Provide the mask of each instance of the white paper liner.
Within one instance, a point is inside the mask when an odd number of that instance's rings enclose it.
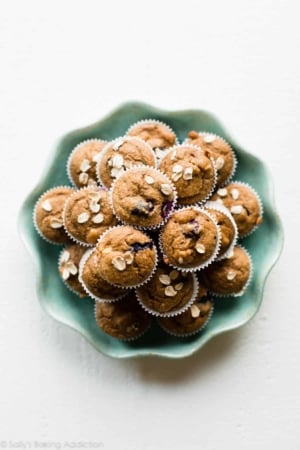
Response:
[[[218,135],[214,133],[203,131],[198,131],[197,133],[201,136],[212,136],[219,139],[225,143],[230,148],[233,160],[233,166],[231,171],[226,180],[217,187],[220,188],[228,184],[233,177],[236,171],[237,165],[237,159],[235,153],[232,148],[231,146],[225,139]],[[188,142],[189,138],[187,137],[184,141],[183,143]],[[198,146],[199,149],[202,146]]]
[[[167,128],[169,132],[170,132],[174,135],[175,139],[175,141],[174,145],[178,145],[179,143],[177,136],[175,132],[169,125],[162,121],[155,119],[150,119],[152,118],[148,119],[143,119],[136,122],[131,125],[128,129],[125,134],[127,135],[136,127],[141,125],[145,125],[151,123],[157,124]],[[165,149],[161,149],[164,150],[168,150],[169,148]]]
[[[151,146],[146,142],[138,137],[129,136],[125,135],[126,136],[121,136],[107,143],[106,145],[101,152],[100,155],[98,162],[96,164],[96,175],[98,183],[99,183],[109,189],[112,186],[107,186],[103,181],[100,174],[100,169],[103,157],[104,157],[107,152],[111,149],[113,145],[119,141],[127,142],[128,141],[136,141],[147,147],[150,153],[152,154],[153,158],[153,163],[154,163],[153,167],[156,168],[157,165],[156,158],[155,154]],[[139,162],[133,167],[138,167],[144,165],[146,165],[141,162]],[[131,170],[129,169],[124,169],[124,171]],[[116,150],[116,155],[118,151],[119,150]],[[122,173],[116,178],[117,179]]]
[[[60,251],[59,255],[57,263],[58,263],[58,270],[60,277],[60,278],[64,284],[72,293],[76,294],[79,298],[83,299],[87,297],[87,295],[85,296],[80,295],[78,292],[67,283],[67,280],[64,280],[59,271],[62,256],[65,251],[67,251],[67,248],[65,247]],[[77,270],[78,268],[78,271],[77,276],[80,283],[81,283],[79,279],[79,269],[80,261]],[[87,294],[86,291],[85,293]]]
[[[84,290],[87,294],[89,296],[95,300],[97,302],[108,303],[112,303],[117,301],[123,298],[128,292],[128,290],[124,289],[124,293],[112,299],[108,299],[104,297],[99,297],[92,293],[88,288],[82,278],[82,275],[84,267],[91,254],[95,251],[95,247],[87,250],[81,259],[79,266],[79,273],[78,278]]]
[[[213,183],[211,189],[204,198],[195,202],[187,203],[189,204],[180,202],[180,198],[178,198],[178,204],[182,205],[183,206],[192,206],[196,204],[202,205],[203,204],[211,197],[216,187],[217,179],[217,171],[215,162],[213,158],[211,157],[207,157],[209,158],[211,162],[213,167],[214,175]],[[185,148],[189,148],[198,150],[202,151],[200,147],[193,144],[185,143],[187,144],[181,144],[175,145],[170,148],[167,150],[165,155],[161,160],[158,167],[160,170],[160,167],[161,163],[166,156],[170,154],[174,151],[183,147]],[[163,170],[162,173],[164,173]]]
[[[232,180],[231,183],[232,183],[244,186],[248,188],[256,197],[259,205],[259,213],[261,218],[263,218],[263,204],[261,199],[259,195],[255,189],[249,184],[247,182]],[[257,228],[261,225],[259,224],[258,224],[254,226],[249,232],[242,236],[239,236],[239,239],[243,239],[247,237],[257,230]]]
[[[123,286],[116,284],[113,283],[103,276],[101,275],[103,279],[113,286],[118,287],[124,289],[128,291],[130,289],[134,289],[141,286],[151,279],[151,278],[154,274],[157,268],[158,260],[158,253],[155,242],[154,241],[145,231],[138,230],[148,237],[153,243],[154,256],[155,256],[153,269],[149,276],[143,281],[140,283],[133,285],[127,286]],[[137,228],[130,226],[132,225],[117,225],[112,227],[111,227],[102,234],[99,238],[97,242],[96,246],[102,241],[109,232],[115,229],[117,229],[125,227],[130,227],[134,229],[136,229]]]
[[[181,208],[176,210],[173,214],[189,209],[193,208],[193,209],[202,213],[211,219],[214,224],[216,228],[217,236],[217,240],[215,249],[213,253],[210,258],[209,258],[204,262],[194,267],[185,268],[181,266],[177,266],[171,263],[167,264],[173,267],[182,271],[190,272],[194,272],[204,268],[211,264],[217,257],[220,249],[221,241],[221,231],[214,217],[207,211],[202,207],[194,205],[193,206],[189,206]],[[162,227],[159,235],[158,240],[159,245],[161,253],[162,253],[163,259],[169,259],[165,253],[163,248],[162,239],[162,234],[164,230]],[[172,214],[169,218],[169,221],[172,216]]]
[[[72,159],[78,150],[83,144],[92,143],[98,142],[102,144],[107,143],[107,141],[105,140],[94,138],[90,138],[92,139],[87,139],[82,141],[74,147],[69,156],[67,162],[66,167],[67,175],[71,183],[74,187],[79,188],[83,187],[85,186],[77,185],[75,182],[72,176],[70,168]],[[94,181],[97,183],[97,180]]]
[[[228,248],[224,254],[216,258],[217,261],[227,258],[232,252],[237,242],[238,238],[238,231],[236,223],[230,212],[228,208],[227,208],[223,205],[215,201],[209,201],[205,204],[205,208],[213,209],[222,213],[229,219],[234,229],[234,235],[233,239]]]
[[[149,330],[151,327],[151,319],[149,322],[148,326],[138,335],[134,337],[128,338],[118,338],[111,335],[105,332],[99,325],[97,321],[96,312],[96,304],[95,302],[94,309],[94,316],[97,324],[99,328],[102,331],[108,336],[112,338],[123,342],[127,342],[129,343],[134,341],[140,338],[146,334]]]
[[[157,317],[173,317],[179,315],[188,309],[188,307],[192,305],[196,299],[199,289],[199,283],[197,278],[195,274],[191,272],[191,274],[193,278],[193,288],[192,295],[189,301],[183,306],[177,310],[163,313],[161,313],[155,310],[150,308],[146,305],[144,304],[142,299],[141,299],[137,290],[135,291],[137,299],[142,308],[150,314]]]
[[[44,236],[39,227],[37,223],[36,216],[37,206],[41,199],[47,194],[52,191],[59,189],[64,189],[66,188],[75,190],[74,189],[74,188],[70,186],[65,185],[61,185],[49,189],[44,192],[40,196],[36,202],[34,208],[33,207],[32,218],[33,224],[35,229],[41,238],[47,242],[53,245],[65,245],[66,243],[67,242],[59,243],[51,240],[45,236]],[[71,196],[74,193],[70,193]]]
[[[146,230],[154,230],[160,228],[168,219],[176,207],[178,198],[177,191],[173,183],[165,173],[156,168],[146,165],[142,165],[129,169],[127,169],[126,172],[137,171],[142,171],[146,169],[150,169],[162,176],[166,179],[166,184],[168,184],[172,187],[173,195],[174,195],[173,204],[167,216],[164,219],[163,217],[161,222],[155,225],[147,226],[142,226],[125,222],[117,213],[114,206],[113,201],[113,192],[116,183],[124,174],[120,175],[117,179],[115,179],[110,190],[110,204],[114,214],[116,217],[122,224],[131,226],[142,231]]]
[[[209,289],[207,290],[214,296],[220,298],[236,297],[240,297],[244,294],[252,280],[253,274],[253,263],[252,258],[248,250],[243,246],[239,244],[235,246],[243,249],[248,256],[249,260],[249,266],[250,264],[249,271],[249,276],[242,290],[236,293],[223,294],[217,293]]]
[[[96,243],[88,243],[84,241],[81,240],[72,234],[67,227],[65,218],[66,214],[66,211],[68,207],[69,202],[71,201],[73,196],[77,195],[80,192],[87,190],[93,190],[96,192],[102,190],[107,190],[101,186],[93,186],[95,187],[90,186],[86,186],[84,187],[79,188],[73,193],[72,193],[65,203],[62,215],[63,221],[63,223],[65,231],[72,241],[83,246],[87,247],[91,247],[96,245]],[[86,211],[91,214],[90,210]]]
[[[192,332],[188,333],[181,333],[183,334],[176,333],[172,331],[172,332],[165,327],[158,318],[157,322],[162,329],[162,330],[171,335],[178,338],[185,338],[193,336],[199,333],[205,329],[210,321],[213,315],[214,311],[214,303],[212,302],[211,310],[210,311],[204,324],[196,330]]]

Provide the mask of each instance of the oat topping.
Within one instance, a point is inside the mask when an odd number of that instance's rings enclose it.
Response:
[[[176,164],[173,166],[172,173],[172,177],[171,177],[173,181],[177,181],[181,178],[183,170],[183,168],[180,164]]]
[[[227,278],[229,281],[233,280],[236,276],[236,272],[232,271],[229,271],[227,274]]]
[[[124,253],[124,257],[126,264],[130,265],[131,264],[132,264],[134,260],[134,256],[132,252],[129,251]]]
[[[97,213],[99,212],[101,207],[100,204],[93,200],[89,203],[89,208],[93,213]]]
[[[193,177],[193,169],[192,167],[188,167],[184,170],[183,179],[186,180],[191,180]]]
[[[172,281],[177,279],[179,275],[179,272],[176,270],[172,270],[169,275]]]
[[[84,173],[88,171],[91,167],[90,163],[88,159],[83,159],[80,166],[80,171]]]
[[[161,183],[160,189],[163,194],[168,196],[169,195],[172,193],[172,186],[168,184],[163,183],[162,185]]]
[[[48,199],[46,200],[42,203],[42,209],[47,212],[51,212],[52,210],[52,206],[49,200]]]
[[[87,173],[83,172],[82,171],[79,175],[79,182],[84,185],[86,185],[88,183],[89,179],[89,177]]]
[[[81,224],[85,223],[89,220],[90,216],[87,212],[82,212],[84,213],[80,213],[77,217],[77,222]]]
[[[243,209],[242,205],[236,205],[232,206],[230,210],[232,214],[241,214],[243,210]]]
[[[164,274],[160,274],[159,276],[159,280],[162,284],[166,285],[170,285],[171,283],[171,279],[168,275]]]
[[[182,257],[179,257],[178,260],[179,264],[183,264],[184,261]]]
[[[126,263],[125,259],[121,256],[116,256],[112,261],[113,266],[119,271],[124,271],[126,268]]]
[[[66,250],[64,250],[61,256],[60,261],[62,263],[67,263],[65,262],[69,261],[70,257],[70,252]]]
[[[93,223],[98,224],[102,223],[104,221],[104,217],[102,213],[99,213],[93,217],[92,220]]]
[[[224,165],[225,161],[223,157],[219,156],[215,161],[215,165],[217,170],[223,169],[222,168]]]
[[[183,288],[184,284],[185,283],[182,282],[178,283],[174,286],[176,291],[179,291]]]
[[[235,188],[231,190],[231,195],[234,200],[237,200],[239,197],[239,190]]]
[[[205,246],[201,243],[197,242],[196,246],[195,247],[196,251],[200,254],[204,254],[205,252]]]
[[[155,182],[154,181],[153,177],[152,177],[148,175],[146,175],[145,178],[146,183],[150,185],[151,185]]]
[[[58,229],[63,227],[63,221],[61,219],[53,218],[51,220],[50,227],[53,229]]]
[[[207,134],[203,136],[203,140],[207,143],[212,143],[216,138],[216,136],[212,134]]]
[[[200,315],[200,310],[197,305],[193,304],[190,308],[192,318],[193,317],[194,318],[198,318]]]
[[[218,188],[217,194],[221,197],[226,197],[228,193],[228,192],[226,188],[220,188],[219,190]]]
[[[174,286],[167,286],[165,289],[165,295],[171,297],[172,297],[177,295],[177,291],[172,287]]]
[[[118,140],[114,143],[113,148],[114,151],[118,151],[119,148],[123,145],[124,141],[125,140],[120,139]]]

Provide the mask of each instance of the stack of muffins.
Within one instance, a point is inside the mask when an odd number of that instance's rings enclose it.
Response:
[[[233,150],[223,138],[207,132],[190,131],[183,143],[179,144],[175,132],[165,123],[150,119],[134,123],[125,135],[109,142],[98,139],[92,139],[82,142],[74,148],[68,159],[67,172],[72,186],[54,187],[43,194],[36,203],[33,214],[35,226],[40,236],[51,243],[65,245],[58,259],[58,272],[65,285],[80,297],[92,297],[95,301],[95,318],[99,327],[106,333],[118,339],[131,340],[140,337],[150,326],[151,318],[155,317],[166,332],[179,337],[189,336],[199,332],[206,326],[213,313],[214,297],[243,296],[251,278],[252,265],[249,253],[237,241],[253,232],[262,221],[262,206],[258,195],[248,184],[238,181],[231,182],[237,163]]]

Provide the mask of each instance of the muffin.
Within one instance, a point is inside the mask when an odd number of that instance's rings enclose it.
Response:
[[[137,297],[142,307],[151,314],[162,316],[171,316],[179,314],[185,310],[191,302],[193,302],[197,294],[198,288],[198,282],[196,277],[194,274],[187,272],[182,272],[172,268],[162,263],[159,263],[157,270],[151,279],[136,290]]]
[[[99,274],[98,268],[100,264],[99,256],[94,249],[87,250],[82,259],[80,266],[80,272],[79,279],[81,283],[82,287],[86,293],[97,301],[110,302],[118,300],[126,294],[125,290],[115,286],[113,286],[103,279]]]
[[[83,288],[78,278],[79,274],[79,265],[84,253],[85,253],[86,249],[78,244],[71,244],[66,246],[60,254],[59,259],[58,266],[58,270],[61,277],[66,286],[72,291],[81,297],[86,297],[86,293]]]
[[[247,184],[240,182],[232,182],[225,187],[217,190],[217,192],[212,196],[211,200],[217,201],[227,207],[235,220],[238,230],[240,238],[245,237],[255,230],[262,221],[262,214],[263,214],[261,202],[256,192]]]
[[[72,239],[84,245],[94,245],[98,239],[108,228],[117,224],[117,220],[113,213],[110,203],[109,193],[104,188],[91,187],[87,187],[74,192],[68,199],[65,205],[63,216],[64,225],[65,229]]]
[[[170,217],[167,222],[162,228],[160,236],[160,242],[165,262],[177,268],[184,270],[195,270],[206,266],[210,263],[217,257],[219,249],[220,233],[219,228],[210,214],[206,211],[200,208],[194,207],[188,207],[175,212]]]
[[[96,302],[95,309],[95,316],[98,326],[107,334],[115,338],[126,340],[133,340],[143,335],[150,325],[151,319],[150,315],[143,310],[136,300],[133,292],[129,291],[126,297],[117,302],[111,303],[104,303]]]
[[[217,170],[217,186],[219,187],[229,181],[229,180],[233,175],[235,171],[236,165],[236,161],[235,156],[229,144],[222,138],[216,135],[210,133],[202,132],[190,131],[187,138],[185,142],[195,145],[201,148],[208,156],[213,158],[215,162],[215,166]]]
[[[228,256],[231,252],[236,243],[238,236],[238,232],[236,224],[232,216],[227,208],[217,202],[210,201],[205,204],[205,208],[214,218],[216,222],[220,229],[221,234],[219,255],[217,259],[222,259]]]
[[[98,268],[100,276],[110,283],[117,286],[126,288],[140,285],[149,279],[152,275],[156,266],[157,255],[155,246],[152,240],[144,233],[130,226],[117,226],[108,230],[98,241],[95,251],[100,262]]]
[[[208,267],[199,273],[199,279],[210,292],[216,295],[225,296],[233,295],[234,296],[239,296],[244,293],[251,277],[251,272],[252,268],[250,256],[246,250],[239,246],[235,246],[232,253],[231,257],[213,263]]]
[[[213,313],[213,302],[209,298],[197,299],[192,305],[190,305],[182,314],[172,317],[168,317],[158,318],[158,321],[162,328],[168,333],[177,337],[187,337],[195,334],[203,330],[208,323]]]
[[[175,185],[178,195],[178,202],[185,205],[188,205],[199,202],[204,202],[211,194],[214,188],[216,179],[216,172],[212,161],[197,147],[185,144],[187,145],[179,145],[173,148],[162,159],[159,166],[160,170],[168,176]]]
[[[72,184],[79,188],[86,186],[93,185],[97,185],[96,168],[96,164],[99,160],[100,154],[107,142],[103,140],[97,139],[90,139],[80,143],[74,148],[69,157],[67,165],[67,170],[69,178]]]
[[[154,150],[157,157],[159,161],[164,154],[165,150],[171,147],[177,143],[176,133],[166,124],[156,120],[150,119],[140,121],[132,125],[126,133],[130,136],[136,136],[142,139],[150,145]]]
[[[58,244],[70,243],[70,239],[63,226],[63,220],[62,215],[65,202],[74,191],[71,187],[66,187],[56,187],[45,192],[36,202],[33,214],[33,218],[36,229],[43,238],[51,243]]]
[[[136,166],[147,165],[147,166],[156,167],[156,162],[155,155],[151,147],[144,141],[136,137],[123,136],[107,144],[103,150],[99,161],[96,168],[97,175],[99,182],[108,188],[110,188],[114,180],[126,170]]]
[[[113,209],[117,217],[125,223],[142,228],[151,228],[159,226],[168,216],[174,208],[176,201],[176,192],[174,186],[166,176],[156,169],[148,167],[141,167],[128,170],[115,181],[112,188],[112,195],[111,197]]]

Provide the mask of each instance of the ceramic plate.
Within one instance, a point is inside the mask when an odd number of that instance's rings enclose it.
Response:
[[[20,233],[36,264],[37,274],[37,294],[42,305],[52,317],[78,331],[98,350],[111,357],[122,358],[151,355],[173,358],[181,358],[190,355],[201,348],[207,341],[223,332],[237,328],[248,322],[259,309],[267,276],[278,258],[282,247],[283,235],[281,223],[275,209],[271,178],[267,169],[263,162],[240,147],[216,118],[210,113],[198,110],[164,111],[142,103],[126,103],[98,122],[90,126],[73,131],[65,135],[54,148],[46,171],[42,176],[39,183],[26,199],[21,209],[19,219]],[[89,138],[100,138],[108,140],[123,135],[132,123],[145,118],[154,118],[168,123],[175,131],[180,141],[185,138],[189,129],[203,130],[220,135],[228,141],[235,151],[238,161],[238,166],[235,179],[247,182],[257,190],[263,202],[264,208],[264,221],[257,231],[242,242],[252,255],[254,266],[253,278],[246,292],[242,297],[216,300],[214,316],[202,333],[187,339],[181,339],[169,336],[160,329],[154,321],[149,331],[141,338],[133,343],[121,342],[104,334],[97,326],[93,316],[94,302],[89,299],[81,299],[67,289],[61,281],[57,273],[57,262],[60,246],[51,245],[41,239],[34,229],[32,221],[32,213],[35,202],[42,193],[53,186],[69,184],[65,169],[67,159],[72,149],[80,142]]]

